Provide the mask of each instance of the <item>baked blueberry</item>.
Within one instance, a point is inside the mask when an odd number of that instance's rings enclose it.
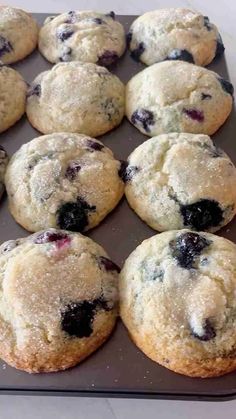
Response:
[[[115,20],[115,13],[116,12],[112,11],[106,14],[105,15],[105,16],[110,17],[114,20]]]
[[[195,64],[194,63],[194,59],[193,56],[190,52],[185,49],[173,49],[168,55],[166,59],[169,60],[180,60]]]
[[[209,94],[203,93],[201,95],[201,99],[204,100],[208,100],[212,98],[213,97]]]
[[[17,247],[20,243],[20,241],[18,240],[11,240],[7,241],[2,247],[1,245],[1,251],[2,253],[6,253],[12,250]]]
[[[115,271],[119,273],[120,272],[120,268],[114,262],[107,258],[102,256],[100,256],[99,259],[99,263],[100,267],[104,267],[106,271]]]
[[[103,24],[105,22],[100,18],[96,18],[98,17],[94,18],[93,17],[93,22],[99,25]]]
[[[224,91],[225,91],[232,96],[233,96],[234,92],[234,88],[232,84],[227,80],[224,79],[220,77],[218,79]]]
[[[1,35],[0,36],[0,56],[1,58],[4,54],[9,53],[12,51],[13,51],[13,47],[11,43],[6,38]]]
[[[183,111],[183,113],[193,120],[200,122],[203,122],[204,120],[204,115],[203,111],[198,110],[193,108],[189,109],[184,108]]]
[[[219,57],[224,53],[225,49],[222,39],[219,33],[218,38],[216,42],[216,48],[215,57]]]
[[[193,336],[201,341],[208,341],[214,339],[216,336],[216,332],[214,328],[209,319],[206,319],[204,324],[203,327],[203,334],[200,335],[193,330],[191,329],[192,332],[191,333]]]
[[[104,145],[92,140],[88,139],[86,142],[89,150],[94,151],[102,151],[104,149]]]
[[[127,47],[129,48],[132,40],[132,33],[133,32],[129,31],[126,36]]]
[[[131,54],[130,54],[133,59],[138,62],[140,61],[140,58],[143,53],[145,50],[145,46],[143,42],[140,42],[137,48],[131,51]]]
[[[93,302],[84,300],[86,301],[75,303],[69,303],[61,313],[61,326],[63,331],[64,331],[72,337],[77,337],[81,338],[88,337],[93,333],[93,324],[94,316],[96,308],[96,304]]]
[[[34,241],[34,243],[38,244],[42,244],[54,242],[63,241],[70,241],[70,237],[66,234],[59,231],[58,232],[48,230],[50,231],[45,231],[39,234]]]
[[[97,64],[103,66],[108,66],[114,63],[119,58],[117,52],[115,51],[111,51],[107,50],[105,51],[104,51],[102,55],[100,55],[98,59]]]
[[[74,11],[69,11],[68,13],[68,17],[65,22],[66,23],[71,23],[71,24],[75,23],[77,19],[76,16],[76,12]]]
[[[39,84],[34,84],[36,85],[32,85],[29,89],[27,93],[27,97],[33,96],[34,95],[40,97],[41,93],[41,85]]]
[[[121,163],[120,168],[118,172],[119,176],[123,181],[125,183],[130,182],[137,171],[139,171],[139,168],[136,166],[130,166],[128,162],[126,161],[121,161]]]
[[[131,117],[131,121],[134,125],[141,124],[143,128],[144,128],[146,132],[150,132],[150,127],[152,124],[153,126],[155,122],[154,119],[154,115],[152,111],[145,109],[138,109],[133,113]]]
[[[57,214],[57,225],[62,229],[80,232],[84,231],[84,230],[88,224],[88,213],[96,210],[96,206],[91,206],[85,202],[82,198],[78,198],[76,202],[68,202],[64,204],[58,209]]]
[[[59,56],[59,61],[64,62],[70,61],[71,60],[71,56],[72,50],[70,47],[66,47],[63,52],[62,56],[60,58]]]
[[[67,168],[65,173],[65,177],[71,180],[72,181],[76,178],[77,174],[81,169],[81,164],[80,164],[76,162],[72,162]]]
[[[60,28],[62,27],[58,28],[57,32],[56,33],[57,38],[63,42],[71,37],[74,33],[74,31],[69,27]]]
[[[198,231],[203,230],[207,230],[213,227],[217,227],[222,223],[223,219],[223,212],[217,201],[212,200],[202,199],[194,203],[185,205],[181,205],[180,209],[183,219],[184,225],[194,229]]]
[[[172,256],[176,259],[178,263],[182,268],[189,269],[193,268],[195,260],[201,253],[203,249],[210,245],[210,242],[202,236],[196,233],[187,232],[189,233],[184,233],[180,235],[174,240],[170,242],[170,247]]]
[[[206,30],[211,31],[212,30],[212,26],[208,17],[209,16],[204,16],[204,26],[208,29]]]

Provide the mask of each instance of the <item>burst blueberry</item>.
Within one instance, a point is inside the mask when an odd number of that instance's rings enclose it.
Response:
[[[110,271],[115,271],[119,273],[120,272],[120,268],[114,262],[107,258],[103,256],[100,256],[98,259],[100,267],[106,268],[104,269],[109,272]]]
[[[181,205],[180,210],[181,214],[183,218],[184,226],[194,229],[198,231],[207,230],[213,227],[219,227],[223,220],[223,212],[218,202],[214,200],[203,199],[194,203],[186,205]]]
[[[172,256],[177,260],[179,266],[186,269],[190,269],[194,267],[194,263],[197,257],[201,254],[202,250],[210,245],[210,243],[207,239],[200,235],[192,232],[187,232],[189,233],[184,233],[180,235],[174,240],[170,241],[170,247]]]
[[[7,53],[11,53],[9,52],[13,51],[13,47],[11,43],[4,37],[1,34],[0,37],[0,57],[1,57]]]
[[[104,149],[104,145],[92,140],[87,139],[86,144],[89,150],[92,151],[102,151]]]
[[[212,30],[212,26],[208,17],[209,16],[204,16],[204,26],[208,29],[206,30],[211,31]]]
[[[65,173],[65,177],[72,181],[75,179],[78,173],[81,169],[81,165],[79,163],[75,162],[71,162],[69,166],[67,168]]]
[[[111,51],[107,50],[103,52],[103,54],[98,57],[98,59],[97,64],[103,66],[108,66],[112,64],[117,61],[118,57],[119,58],[117,53],[115,52],[117,51]]]
[[[63,28],[58,28],[57,32],[56,33],[57,38],[63,42],[70,38],[74,33],[74,32],[70,27],[67,27]]]
[[[206,319],[204,324],[203,327],[203,333],[200,335],[193,330],[191,334],[196,338],[200,340],[201,341],[205,341],[203,342],[209,341],[215,338],[216,336],[216,332],[214,327],[209,319]]]
[[[166,59],[167,60],[180,60],[195,64],[194,63],[194,59],[193,56],[190,52],[185,49],[173,49],[168,55]]]
[[[114,20],[115,20],[115,15],[114,11],[112,11],[106,14],[105,15],[105,16],[110,17]]]
[[[141,124],[141,125],[146,132],[150,132],[150,127],[152,124],[153,126],[155,122],[154,119],[154,115],[152,111],[145,109],[138,109],[132,114],[131,118],[131,122],[135,125]]]
[[[68,235],[64,233],[60,232],[56,232],[52,231],[49,230],[39,234],[34,241],[34,243],[39,244],[43,244],[63,240],[68,238]]]
[[[108,311],[111,309],[106,302],[103,297],[90,301],[85,300],[81,302],[77,302],[68,304],[61,312],[61,326],[62,330],[72,337],[82,338],[86,338],[90,336],[93,332],[93,325],[94,317],[97,311],[102,309]]]
[[[213,97],[209,94],[203,93],[201,93],[201,100],[208,100],[212,98]]]
[[[34,84],[36,85],[32,85],[29,89],[27,93],[27,97],[34,96],[34,95],[40,97],[41,95],[41,85],[39,84]]]
[[[196,109],[193,108],[189,109],[184,108],[183,111],[184,114],[193,120],[199,122],[203,122],[204,120],[204,115],[203,111]]]
[[[129,48],[132,40],[132,33],[133,32],[129,31],[126,36],[126,40],[128,48]]]
[[[121,161],[120,168],[118,172],[119,177],[123,180],[124,183],[130,182],[135,174],[139,171],[139,168],[136,166],[132,166],[126,161]]]
[[[85,201],[81,198],[78,198],[76,202],[68,202],[64,204],[58,209],[57,214],[57,225],[62,229],[74,231],[78,232],[82,232],[88,224],[88,213],[96,211],[96,206],[91,206]]]
[[[220,77],[218,79],[224,91],[232,96],[233,96],[234,92],[234,88],[232,84],[227,80],[224,79]]]
[[[216,47],[215,58],[218,58],[219,57],[224,53],[225,49],[222,38],[221,37],[219,33],[218,38],[216,41]]]
[[[99,25],[103,24],[105,22],[100,18],[96,18],[98,17],[94,18],[93,17],[93,22]]]
[[[135,49],[131,51],[131,56],[135,61],[139,62],[140,60],[141,55],[142,55],[145,50],[145,46],[143,42],[139,43],[138,47]]]

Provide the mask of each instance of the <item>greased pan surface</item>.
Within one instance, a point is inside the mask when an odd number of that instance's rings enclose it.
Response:
[[[189,378],[174,373],[151,361],[137,349],[130,339],[122,323],[119,320],[117,326],[109,341],[95,353],[77,367],[61,373],[30,375],[7,366],[4,362],[0,362],[0,394],[38,394],[83,395],[109,397],[130,397],[209,400],[223,400],[236,398],[236,372],[218,378],[204,379]],[[97,227],[87,234],[105,248],[113,260],[121,266],[126,258],[136,247],[143,240],[157,233],[142,222],[128,206],[124,198],[116,209]],[[111,148],[118,159],[126,159],[132,150],[148,138],[142,134],[125,119],[117,129],[99,138]],[[21,145],[42,134],[32,128],[24,116],[14,127],[0,135],[0,142],[11,156]],[[7,207],[7,199],[6,194],[0,205],[0,242],[29,235],[12,218]],[[229,120],[213,137],[214,141],[228,153],[232,160],[236,163],[236,142],[235,138],[236,118],[234,109]],[[14,66],[24,77],[26,81],[31,82],[38,73],[53,67],[36,50],[32,55]],[[146,66],[133,62],[128,51],[110,70],[119,76],[123,82],[127,82],[133,75],[142,70]],[[228,79],[227,66],[224,57],[212,63],[208,68],[217,72],[224,78]],[[236,242],[236,218],[227,227],[221,230],[218,234]],[[127,32],[135,16],[116,16],[118,20],[124,25]],[[40,25],[48,14],[34,14]]]

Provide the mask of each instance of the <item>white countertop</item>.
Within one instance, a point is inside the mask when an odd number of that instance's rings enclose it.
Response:
[[[220,419],[224,418],[231,419],[236,418],[236,401],[220,403],[208,402],[195,402],[148,400],[108,399],[82,398],[27,396],[0,396],[0,419],[7,419],[80,419],[160,419],[190,419],[212,419]],[[108,12],[113,10],[118,14],[141,14],[149,10],[164,7],[181,7],[186,6],[201,11],[204,15],[208,15],[212,21],[219,27],[226,49],[226,56],[230,78],[236,87],[236,54],[235,50],[236,40],[236,0],[133,0],[112,0],[42,0],[38,1],[22,0],[8,1],[3,3],[35,12],[42,12],[57,13],[74,9],[91,9]]]

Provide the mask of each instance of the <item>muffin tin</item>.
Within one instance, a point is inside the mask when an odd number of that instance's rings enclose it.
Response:
[[[83,395],[109,397],[126,397],[203,400],[223,400],[236,398],[236,374],[232,373],[222,377],[207,379],[190,378],[176,374],[153,362],[149,359],[133,344],[120,320],[110,339],[95,353],[75,368],[64,372],[34,375],[30,375],[10,367],[3,362],[0,362],[0,394],[46,394]],[[86,234],[104,247],[114,261],[121,266],[126,258],[137,246],[141,241],[157,233],[143,223],[129,207],[124,197],[117,208],[97,227]],[[99,138],[109,147],[113,150],[116,158],[125,160],[132,150],[148,138],[142,134],[124,118],[120,127]],[[41,134],[32,128],[24,116],[16,125],[4,133],[0,135],[0,142],[11,156],[22,144]],[[235,107],[227,122],[212,138],[231,158],[236,165],[235,128],[236,120]],[[27,236],[29,234],[15,223],[7,208],[7,200],[6,195],[0,205],[0,222],[1,242],[19,237]],[[26,81],[31,82],[37,74],[53,66],[36,51],[26,59],[13,66],[23,75]],[[142,70],[145,66],[131,60],[128,50],[117,64],[110,67],[111,71],[120,77],[125,84],[133,75]],[[226,59],[222,57],[207,67],[219,73],[224,78],[228,78]],[[236,218],[217,234],[236,242]],[[116,18],[124,25],[127,32],[130,25],[137,16],[117,16]],[[40,25],[49,14],[34,14]]]

